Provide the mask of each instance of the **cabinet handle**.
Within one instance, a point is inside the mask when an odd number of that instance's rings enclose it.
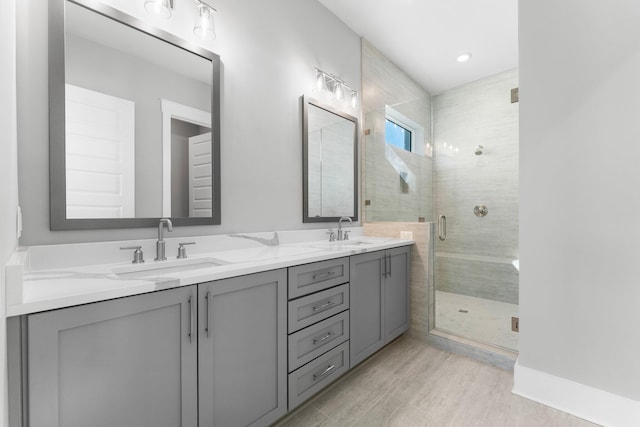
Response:
[[[388,270],[387,262],[387,258],[385,254],[384,257],[384,266],[382,274],[382,276],[386,278],[387,276],[387,268]]]
[[[206,304],[205,310],[206,314],[205,325],[206,336],[209,337],[210,335],[210,312],[209,314],[210,308],[210,296],[211,298],[210,292],[207,292],[205,296]]]
[[[189,319],[190,317],[189,324],[189,332],[188,334],[190,343],[193,342],[193,333],[194,321],[193,302],[193,298],[194,297],[190,296],[188,301],[189,307]]]
[[[329,272],[317,275],[315,273],[312,277],[312,280],[315,280],[324,279],[332,276],[336,274],[335,273],[334,271],[329,271]]]
[[[331,372],[335,367],[335,364],[331,364],[333,365],[328,366],[324,371],[318,374],[314,374],[313,376],[313,380],[316,381],[321,378],[325,376]]]
[[[332,332],[328,332],[326,335],[320,338],[316,338],[313,340],[313,344],[316,345],[325,341],[334,335],[334,333]]]
[[[319,306],[313,306],[312,310],[315,312],[325,309],[335,304],[336,303],[330,300],[325,303]]]
[[[391,277],[392,275],[392,269],[391,254],[387,255],[388,261],[388,266],[389,264],[388,271],[388,277]]]
[[[386,278],[390,276],[390,270],[389,255],[385,254],[384,257],[384,271],[383,276]]]

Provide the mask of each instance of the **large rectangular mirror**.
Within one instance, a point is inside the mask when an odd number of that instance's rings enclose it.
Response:
[[[49,2],[50,146],[50,197],[52,230],[138,227],[157,226],[159,218],[168,217],[177,225],[220,224],[220,61],[218,56],[94,0],[54,0]]]
[[[303,183],[304,187],[303,222],[334,222],[345,215],[355,221],[358,220],[358,178],[357,174],[358,150],[357,142],[358,122],[357,118],[307,97],[303,95]]]

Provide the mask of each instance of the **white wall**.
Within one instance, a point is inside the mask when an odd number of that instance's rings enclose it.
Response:
[[[640,402],[640,38],[640,4],[635,0],[619,0],[614,3],[578,0],[520,0],[520,259],[520,365],[535,370]],[[628,425],[640,425],[637,419]]]
[[[7,426],[6,357],[5,287],[4,266],[17,243],[16,234],[16,213],[18,194],[17,171],[16,118],[15,67],[15,0],[4,0],[2,6],[2,13],[0,13],[0,161],[0,425]]]
[[[301,95],[312,91],[315,81],[314,66],[343,78],[352,88],[360,90],[360,38],[315,0],[215,0],[217,39],[205,46],[220,55],[223,64],[222,77],[222,226],[174,228],[173,236],[229,233],[233,232],[326,227],[326,224],[302,225],[302,184]],[[152,229],[49,232],[49,216],[47,70],[47,0],[23,0],[18,3],[18,124],[21,199],[25,222],[25,232],[20,244],[26,245],[84,241],[152,238],[157,230]],[[192,20],[176,31],[171,21],[156,22],[167,30],[191,39]],[[124,0],[108,0],[112,4],[142,7],[143,3]],[[178,0],[176,10],[194,6],[191,0]]]

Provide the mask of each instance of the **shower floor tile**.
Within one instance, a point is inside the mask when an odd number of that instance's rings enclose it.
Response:
[[[436,291],[435,308],[435,325],[436,329],[486,344],[497,346],[508,350],[517,351],[518,347],[518,333],[511,331],[511,316],[518,317],[518,305],[500,302],[448,292]]]

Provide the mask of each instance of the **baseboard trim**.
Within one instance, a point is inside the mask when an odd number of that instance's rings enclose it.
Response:
[[[519,364],[519,358],[514,365],[514,382],[513,393],[600,425],[614,427],[636,427],[640,425],[640,402],[633,400],[540,371],[525,367]]]

